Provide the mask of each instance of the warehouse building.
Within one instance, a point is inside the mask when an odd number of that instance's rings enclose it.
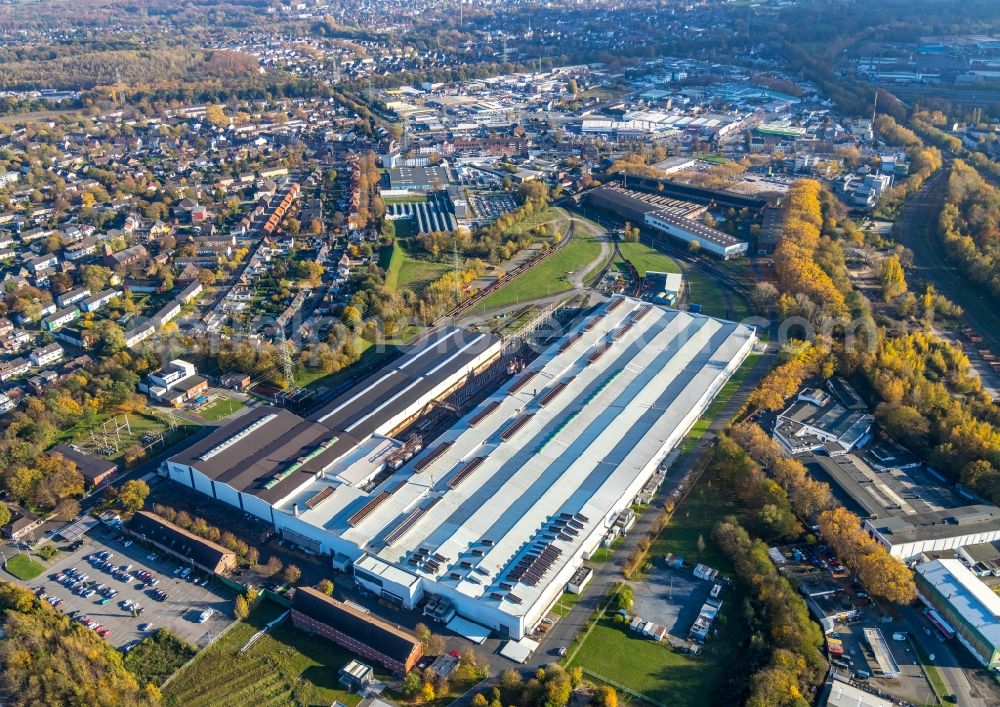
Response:
[[[642,224],[687,243],[695,242],[705,251],[726,259],[746,254],[748,244],[723,232],[705,225],[699,219],[705,212],[705,206],[672,197],[632,190],[616,185],[607,185],[589,192],[587,198],[590,204],[615,213],[637,224]]]
[[[260,405],[168,460],[164,471],[172,479],[272,523],[290,539],[316,552],[333,553],[335,537],[328,533],[319,533],[311,526],[307,535],[298,535],[290,525],[295,519],[291,507],[286,515],[273,507],[306,483],[322,477],[344,486],[339,495],[353,494],[355,499],[367,496],[362,487],[381,471],[403,445],[389,434],[416,416],[430,403],[463,383],[468,376],[499,357],[500,340],[490,335],[474,334],[455,328],[447,328],[417,344],[406,356],[358,384],[306,420],[281,408]]]
[[[936,611],[954,630],[956,636],[982,664],[989,668],[997,668],[1000,664],[1000,598],[957,559],[936,559],[916,566],[916,581],[920,598],[930,608]]]
[[[832,456],[839,456],[865,444],[870,438],[871,429],[875,421],[875,417],[862,411],[850,410],[830,400],[830,396],[822,391],[808,388],[800,392],[795,402],[777,416],[773,435],[789,453],[796,454],[811,451],[822,451]]]
[[[47,453],[51,454],[59,454],[65,459],[74,463],[78,471],[83,477],[87,488],[92,489],[112,481],[118,471],[118,465],[100,456],[88,453],[74,446],[67,444],[62,444],[55,447]]]
[[[1000,507],[977,504],[972,505],[900,516],[865,520],[864,527],[874,539],[882,544],[891,555],[908,560],[921,554],[957,549],[963,546],[1000,540]]]
[[[418,390],[448,387],[493,355],[492,337],[477,344],[471,339],[459,353],[415,354],[330,404],[327,411],[305,422],[282,410],[259,408],[167,462],[170,477],[271,521],[288,539],[333,557],[334,566],[352,569],[357,583],[399,607],[413,608],[429,595],[450,604],[458,615],[484,629],[520,640],[538,624],[606,534],[754,347],[755,331],[744,325],[662,308],[630,298],[615,298],[562,338],[397,471],[382,471],[385,458],[401,443],[390,436],[404,419],[413,417],[432,395]],[[404,396],[414,404],[402,410]]]

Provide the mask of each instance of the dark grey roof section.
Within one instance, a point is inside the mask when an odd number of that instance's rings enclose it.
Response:
[[[815,456],[806,463],[812,476],[818,480],[829,483],[837,498],[853,512],[862,517],[878,518],[893,515],[890,511],[877,502],[865,488],[867,481],[862,474],[857,472],[852,464],[842,464],[836,459],[825,456]]]
[[[296,590],[292,605],[294,609],[385,655],[392,660],[405,665],[419,646],[417,639],[381,620],[372,616],[368,616],[348,605],[326,596],[316,590],[306,587],[301,587]]]
[[[872,527],[881,535],[894,545],[925,540],[932,540],[1000,530],[1000,508],[987,505],[972,505],[962,507],[869,521]]]
[[[149,539],[176,552],[203,567],[215,571],[220,571],[226,568],[227,559],[233,556],[232,552],[214,542],[198,537],[151,512],[139,511],[128,522],[126,527],[130,532]]]
[[[350,450],[450,376],[455,370],[468,365],[497,342],[497,337],[454,328],[445,328],[419,342],[405,355],[361,382],[306,419],[282,409],[267,406],[254,409],[199,441],[171,459],[176,463],[194,467],[210,478],[255,495],[270,503],[276,502]],[[199,458],[243,432],[269,415],[275,416],[219,452],[204,459]]]
[[[58,453],[68,460],[75,463],[79,472],[92,482],[108,472],[113,472],[117,470],[117,464],[100,457],[84,452],[69,445],[58,445],[49,451],[49,454]]]
[[[254,492],[254,486],[261,484],[291,459],[295,459],[302,447],[318,440],[326,430],[283,409],[267,406],[252,409],[228,425],[219,428],[170,459],[176,463],[194,467],[211,479],[225,483],[238,490]],[[273,418],[236,441],[219,453],[208,455],[210,451],[232,439],[271,414]]]

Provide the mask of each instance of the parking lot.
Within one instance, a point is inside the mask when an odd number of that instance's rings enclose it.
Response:
[[[641,582],[630,582],[634,596],[634,600],[631,613],[644,619],[666,627],[671,636],[685,640],[693,624],[712,587],[713,583],[694,577],[690,568],[680,569],[666,568],[659,559]]]
[[[161,556],[151,558],[153,551],[133,542],[125,548],[124,539],[116,541],[116,535],[100,527],[85,535],[83,547],[64,555],[42,575],[28,584],[32,587],[41,587],[45,593],[61,600],[57,608],[67,614],[76,611],[111,631],[104,637],[117,648],[143,637],[147,633],[163,626],[184,640],[203,647],[233,620],[232,609],[234,592],[213,580],[208,580],[205,586],[190,580],[202,576],[191,573],[186,581],[174,573],[180,566],[178,562]],[[51,578],[56,574],[72,568],[86,576],[93,594],[87,598]],[[131,565],[130,572],[134,578],[128,582],[89,562],[86,557],[106,551],[112,554],[110,561],[117,569]],[[158,581],[153,588],[134,575],[143,571],[151,573]],[[122,605],[130,600],[143,608],[136,616]],[[100,584],[117,592],[112,598],[102,595]],[[207,609],[213,609],[213,614],[203,622],[199,622],[200,614]],[[162,590],[168,597],[158,602],[152,595],[157,590]],[[148,623],[152,625],[143,632],[139,627]]]

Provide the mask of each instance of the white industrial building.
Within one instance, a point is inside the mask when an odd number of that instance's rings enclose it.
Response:
[[[669,235],[689,243],[697,242],[700,248],[708,252],[726,259],[745,255],[748,248],[748,243],[735,238],[723,232],[699,222],[673,214],[668,211],[661,210],[645,214],[646,224]]]
[[[408,609],[430,594],[450,601],[458,615],[518,640],[538,624],[610,528],[754,347],[755,331],[744,325],[662,308],[630,298],[615,298],[556,343],[397,471],[392,463],[409,444],[392,436],[427,406],[499,356],[500,342],[493,337],[449,328],[439,338],[439,345],[425,344],[328,405],[325,410],[307,420],[275,408],[257,408],[166,462],[169,477],[269,521],[290,540],[331,556],[335,566],[352,570],[357,583]]]
[[[884,546],[892,556],[907,560],[922,554],[958,549],[964,546],[993,541],[1000,539],[1000,508],[987,505],[971,505],[884,518],[872,518],[864,520],[864,527],[873,538]]]
[[[987,585],[956,559],[939,559],[922,563],[916,567],[916,579],[920,599],[953,629],[956,636],[982,664],[989,668],[1000,668],[1000,598]]]

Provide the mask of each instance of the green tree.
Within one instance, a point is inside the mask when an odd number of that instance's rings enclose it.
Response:
[[[206,121],[211,125],[215,127],[225,127],[229,125],[230,120],[225,114],[222,105],[215,104],[207,106],[205,114]]]
[[[12,516],[10,511],[8,507],[5,502],[0,501],[0,528],[6,526],[11,520]]]
[[[208,287],[216,284],[217,278],[214,272],[206,268],[199,268],[196,276],[198,280],[204,287]]]
[[[618,698],[617,693],[613,687],[607,685],[603,685],[597,689],[595,695],[594,704],[598,707],[618,707]]]
[[[142,508],[150,491],[148,484],[140,479],[133,479],[125,482],[119,491],[119,500],[128,512],[134,512]]]
[[[422,680],[418,670],[411,670],[404,678],[402,688],[403,695],[409,699],[415,698],[420,692],[422,685]]]
[[[234,603],[234,614],[236,619],[241,621],[247,619],[250,613],[249,604],[245,596],[241,594],[236,596]]]
[[[613,588],[614,595],[612,603],[612,610],[617,611],[622,610],[627,611],[631,610],[634,600],[634,592],[630,585],[623,583],[619,583]]]
[[[883,299],[888,302],[903,294],[907,289],[904,270],[898,256],[893,254],[887,258],[882,262],[879,273],[879,280],[882,291]]]
[[[292,584],[296,583],[301,577],[301,570],[297,565],[291,564],[284,569],[283,576],[285,582]]]
[[[82,284],[85,286],[94,294],[98,293],[106,288],[112,274],[112,271],[107,267],[99,265],[85,265],[80,269]]]
[[[115,322],[110,320],[106,320],[100,324],[100,337],[103,347],[102,352],[108,356],[113,355],[123,350],[127,347],[127,340],[121,326]]]
[[[341,315],[341,320],[347,325],[353,327],[361,323],[361,313],[357,308],[352,305],[348,305],[344,309]]]

